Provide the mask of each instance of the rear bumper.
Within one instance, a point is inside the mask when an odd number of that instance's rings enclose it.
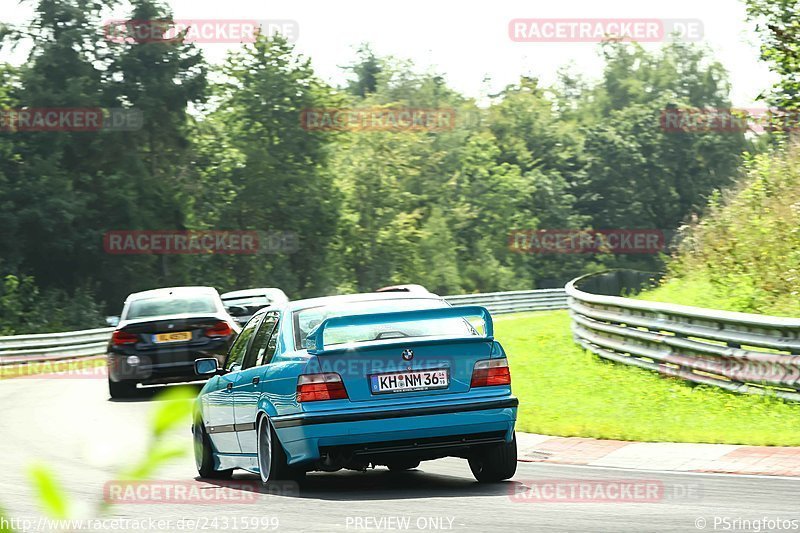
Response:
[[[222,367],[225,357],[224,346],[220,346],[213,350],[173,350],[157,353],[151,352],[135,352],[123,354],[115,353],[107,353],[109,378],[115,382],[126,381],[146,384],[163,383],[203,379],[194,372],[194,361],[201,358],[216,358]],[[139,358],[139,364],[134,366],[127,363],[129,357],[134,355]]]
[[[326,446],[320,447],[321,456],[331,461],[344,460],[356,465],[372,464],[390,464],[394,462],[406,460],[426,460],[449,456],[468,457],[472,449],[488,446],[501,444],[507,441],[508,435],[506,429],[491,432],[473,433],[390,441],[375,443],[365,443],[354,445]]]
[[[476,446],[482,437],[491,433],[493,439],[510,441],[514,428],[518,400],[511,396],[431,405],[402,409],[366,410],[347,410],[316,414],[293,415],[272,418],[272,422],[285,449],[290,465],[317,461],[329,449],[367,450],[371,453],[389,454],[395,451],[407,453],[419,448],[421,456],[428,442],[449,444],[445,448],[451,448],[459,444],[446,437],[458,437],[459,441],[466,442],[475,439]]]

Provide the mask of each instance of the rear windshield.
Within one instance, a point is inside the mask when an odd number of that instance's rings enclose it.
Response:
[[[372,325],[355,326],[326,329],[325,336],[325,346],[333,345],[396,338],[439,336],[465,336],[478,335],[477,330],[461,317],[411,322],[383,323]],[[443,301],[436,299],[398,299],[396,300],[381,300],[349,303],[303,309],[294,313],[295,339],[297,349],[309,348],[314,339],[308,339],[308,334],[325,319],[338,316],[369,314],[449,307]]]
[[[265,296],[261,295],[257,295],[255,296],[237,297],[223,298],[223,301],[226,306],[261,307],[271,304],[271,300]]]
[[[166,296],[141,299],[130,302],[128,310],[125,316],[126,320],[178,314],[211,313],[217,312],[217,308],[213,297],[206,295],[189,295],[183,296],[170,295]]]

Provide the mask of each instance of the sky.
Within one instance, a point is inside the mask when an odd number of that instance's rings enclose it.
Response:
[[[559,67],[571,63],[574,71],[591,79],[601,76],[602,66],[597,44],[590,42],[514,42],[509,35],[509,22],[513,19],[695,19],[702,23],[703,31],[701,41],[729,71],[734,105],[741,107],[760,106],[755,100],[758,94],[772,85],[776,79],[759,58],[758,39],[753,26],[745,21],[745,8],[742,0],[668,0],[664,1],[630,0],[493,0],[489,2],[442,0],[404,0],[400,2],[353,0],[167,0],[177,19],[229,19],[294,20],[298,25],[297,50],[311,58],[316,74],[333,83],[342,83],[346,76],[340,67],[352,63],[358,43],[369,42],[376,53],[411,60],[421,69],[429,69],[444,75],[450,86],[466,95],[480,100],[514,82],[522,75],[538,77],[546,84],[554,82]],[[0,0],[0,21],[22,24],[31,17],[34,1]],[[200,43],[206,57],[212,63],[221,62],[228,50],[236,48],[238,44]],[[24,48],[10,54],[0,55],[0,59],[21,63],[27,55]],[[123,10],[107,14],[109,19],[125,19],[129,13]],[[649,42],[643,46],[651,49],[661,45]]]

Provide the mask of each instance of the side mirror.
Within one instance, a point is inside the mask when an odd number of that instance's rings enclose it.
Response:
[[[195,374],[202,376],[208,376],[213,375],[217,373],[219,369],[219,364],[216,358],[203,358],[195,360],[194,364]]]
[[[115,327],[119,324],[120,320],[120,316],[106,316],[105,319],[106,324],[111,327]]]
[[[248,309],[243,306],[232,305],[227,307],[226,309],[229,314],[234,317],[239,317],[244,316],[248,314]]]

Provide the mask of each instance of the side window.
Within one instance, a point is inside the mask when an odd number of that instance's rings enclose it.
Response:
[[[265,317],[249,349],[245,359],[244,368],[250,368],[254,366],[260,366],[269,361],[264,358],[269,346],[269,342],[274,335],[279,317],[279,312],[268,312]]]
[[[245,326],[231,347],[228,354],[225,365],[225,370],[230,371],[241,370],[242,366],[249,342],[261,321],[263,315],[252,318]]]
[[[279,317],[276,317],[276,324],[265,348],[258,358],[258,365],[264,365],[270,363],[276,351],[278,338],[279,338],[279,332],[280,322]]]

